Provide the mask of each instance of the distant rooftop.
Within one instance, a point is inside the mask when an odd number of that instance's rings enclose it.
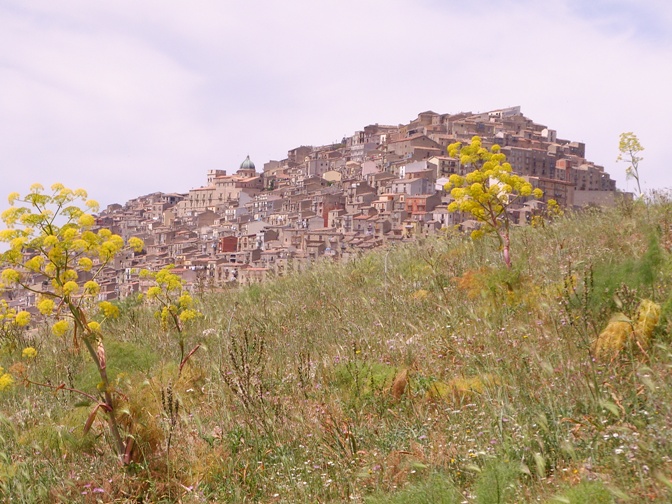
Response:
[[[255,165],[251,160],[249,155],[247,155],[246,159],[241,163],[240,168],[242,170],[256,170]]]

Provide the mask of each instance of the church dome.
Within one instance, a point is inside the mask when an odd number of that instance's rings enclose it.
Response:
[[[242,170],[256,170],[255,165],[250,159],[249,155],[248,155],[245,160],[241,163],[240,168]]]

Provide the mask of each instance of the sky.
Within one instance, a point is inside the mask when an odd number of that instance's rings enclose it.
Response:
[[[338,141],[369,124],[402,124],[428,109],[438,113],[481,112],[518,105],[526,117],[557,131],[559,138],[586,143],[586,157],[609,172],[620,190],[634,190],[634,182],[625,180],[625,164],[616,162],[620,132],[635,132],[645,149],[639,171],[644,190],[672,188],[672,171],[666,168],[662,130],[672,114],[668,88],[672,79],[672,3],[667,0],[470,0],[193,0],[187,3],[170,0],[58,0],[0,0],[0,209],[8,206],[3,196],[15,191],[24,194],[35,181],[48,187],[55,182],[84,189],[104,206],[156,191],[183,192],[206,184],[206,171],[219,168],[233,174],[248,153],[260,172],[265,161],[285,159],[288,150],[301,145],[322,145]]]

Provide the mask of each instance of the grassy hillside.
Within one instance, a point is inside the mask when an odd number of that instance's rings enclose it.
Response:
[[[132,466],[123,469],[112,452],[102,415],[85,435],[83,427],[93,407],[71,393],[15,384],[0,393],[0,498],[7,502],[364,502],[368,503],[669,502],[672,498],[672,342],[669,335],[672,313],[672,199],[661,197],[653,204],[569,215],[541,227],[516,229],[512,238],[513,270],[505,269],[493,242],[452,234],[369,253],[347,264],[320,263],[308,272],[239,291],[199,294],[202,316],[184,335],[184,353],[200,345],[178,374],[181,352],[177,335],[163,331],[150,310],[129,301],[121,305],[121,317],[105,328],[109,370],[121,401],[121,423],[135,438]],[[66,343],[43,330],[30,343],[39,350],[35,360],[21,358],[21,345],[4,345],[0,366],[6,370],[20,363],[35,381],[46,380],[95,393],[97,376],[86,355],[68,353]],[[631,329],[644,314],[637,309],[644,298],[661,305],[662,314],[654,329],[633,339]],[[626,340],[622,350],[602,344],[598,359],[590,347],[618,311],[612,330]]]

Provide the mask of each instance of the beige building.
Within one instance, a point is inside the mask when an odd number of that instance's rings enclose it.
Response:
[[[208,210],[215,211],[222,207],[240,203],[241,193],[246,193],[249,199],[263,189],[263,183],[261,177],[256,174],[254,162],[253,164],[248,155],[234,175],[227,176],[225,170],[209,170],[207,176],[208,185],[190,190],[185,199],[176,204],[176,213],[177,217],[193,216]]]

